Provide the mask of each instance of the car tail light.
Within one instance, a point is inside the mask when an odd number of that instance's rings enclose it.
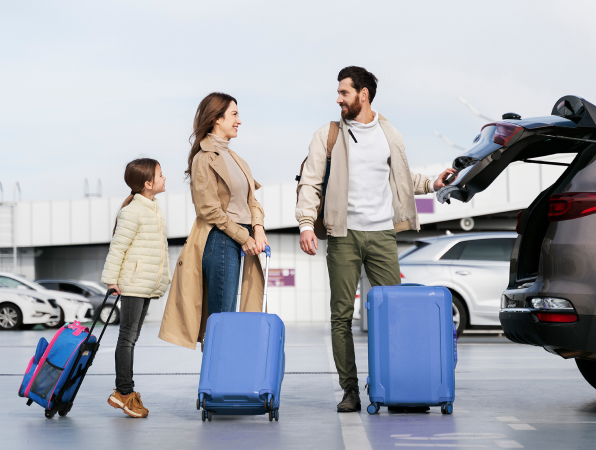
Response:
[[[530,300],[532,307],[536,309],[549,310],[568,310],[575,311],[573,306],[570,301],[565,299],[552,297],[537,297]]]
[[[517,218],[516,229],[517,234],[521,234],[520,225],[520,223],[521,215],[523,211],[521,211],[517,214]]]
[[[536,315],[540,321],[544,322],[557,323],[570,323],[578,321],[578,316],[575,314],[546,313],[541,312],[540,313],[536,313]]]
[[[550,221],[558,221],[569,220],[589,215],[596,213],[596,193],[566,193],[553,195],[550,199],[550,203],[548,215]]]
[[[400,276],[403,280],[405,277],[403,274],[403,273],[400,272]]]
[[[493,139],[494,143],[502,146],[506,146],[513,137],[515,135],[519,132],[523,130],[523,127],[506,122],[496,122],[484,125],[482,129],[489,126],[496,126],[496,130]]]

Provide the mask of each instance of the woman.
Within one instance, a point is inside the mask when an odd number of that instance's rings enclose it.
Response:
[[[202,100],[195,115],[192,147],[189,155],[186,175],[190,177],[191,193],[197,216],[190,234],[178,259],[159,334],[160,339],[195,350],[197,342],[203,342],[207,316],[213,313],[235,311],[240,267],[240,248],[246,253],[243,278],[241,311],[261,312],[264,283],[262,270],[258,256],[268,244],[263,225],[264,212],[253,194],[260,186],[253,178],[247,163],[228,148],[229,140],[236,137],[240,123],[236,99],[226,94],[213,92]]]

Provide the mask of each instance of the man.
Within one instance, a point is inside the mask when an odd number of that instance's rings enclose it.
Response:
[[[377,89],[377,78],[364,68],[351,66],[341,70],[338,76],[339,85],[337,102],[341,108],[341,117],[339,135],[332,152],[330,175],[325,195],[324,222],[328,236],[327,260],[331,292],[331,317],[333,354],[344,396],[337,408],[338,412],[353,412],[361,409],[352,330],[354,302],[362,264],[372,285],[396,285],[401,282],[395,233],[406,230],[420,230],[414,196],[433,192],[445,186],[445,179],[456,170],[448,169],[432,183],[427,177],[410,172],[401,135],[385,118],[371,108]],[[296,217],[300,225],[300,247],[306,254],[315,255],[318,245],[314,229],[326,168],[327,141],[330,129],[329,123],[314,134],[299,184],[300,188],[296,211]]]

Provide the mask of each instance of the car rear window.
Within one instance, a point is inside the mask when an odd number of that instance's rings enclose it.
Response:
[[[509,262],[515,239],[509,238],[496,238],[494,239],[483,239],[464,241],[459,243],[454,246],[441,257],[442,260],[457,260],[480,261],[504,261]]]

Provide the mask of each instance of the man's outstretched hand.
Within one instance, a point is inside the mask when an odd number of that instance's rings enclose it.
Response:
[[[303,251],[307,254],[312,256],[316,255],[316,250],[318,250],[318,243],[317,238],[313,230],[305,230],[300,233],[300,246]]]
[[[457,172],[456,171],[456,170],[452,168],[448,168],[434,181],[433,186],[434,191],[436,192],[447,185],[446,180],[449,176]],[[456,181],[454,180],[458,177],[456,176],[451,182]]]

